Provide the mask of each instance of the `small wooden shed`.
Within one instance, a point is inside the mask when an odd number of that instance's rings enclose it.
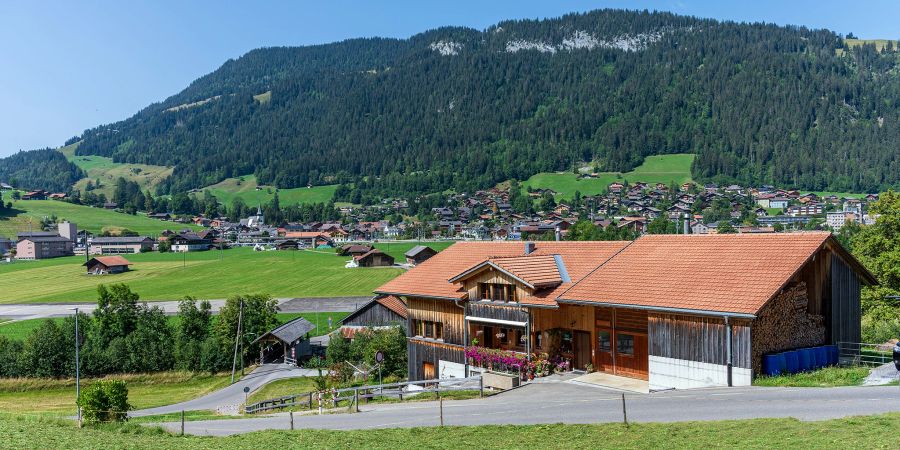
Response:
[[[258,337],[252,344],[260,343],[260,363],[275,363],[296,364],[298,360],[312,355],[310,343],[308,334],[317,327],[303,317],[298,317]]]
[[[91,258],[90,260],[83,264],[87,269],[87,273],[95,275],[112,274],[121,273],[129,270],[129,266],[132,264],[128,260],[121,256],[103,256]]]
[[[355,257],[354,258],[359,267],[371,267],[392,266],[394,263],[394,258],[391,256],[378,249],[373,249],[366,253]]]
[[[406,263],[412,266],[415,266],[434,256],[437,252],[430,247],[422,245],[417,245],[405,253]]]

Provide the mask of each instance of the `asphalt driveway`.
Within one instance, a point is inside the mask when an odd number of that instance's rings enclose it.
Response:
[[[875,387],[805,388],[725,388],[660,392],[649,394],[625,394],[628,422],[661,422],[790,417],[806,420],[817,420],[900,411],[900,389],[896,386]],[[483,399],[444,401],[444,425],[583,423],[622,422],[622,394],[602,388],[567,382],[559,383],[530,384],[518,389]],[[351,429],[434,426],[439,425],[439,407],[436,401],[399,404],[363,405],[359,414],[294,415],[294,428]],[[288,429],[290,425],[287,413],[243,419],[186,422],[185,432],[192,434],[221,436],[268,429]],[[176,432],[180,428],[180,423],[164,423],[164,427]]]

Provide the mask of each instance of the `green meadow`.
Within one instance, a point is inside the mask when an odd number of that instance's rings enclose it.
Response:
[[[55,200],[24,200],[12,201],[11,193],[4,193],[3,198],[5,202],[13,201],[13,214],[0,215],[0,236],[14,238],[17,233],[32,230],[40,230],[40,223],[42,218],[55,216],[60,220],[67,220],[76,224],[79,229],[84,229],[95,233],[100,233],[105,229],[109,230],[128,229],[143,235],[157,235],[167,229],[174,229],[178,230],[186,228],[200,229],[194,225],[178,224],[149,218],[142,214],[132,215],[105,209],[73,204]]]
[[[229,178],[218,183],[207,187],[203,189],[216,197],[222,204],[230,206],[235,198],[241,198],[246,204],[251,206],[268,203],[273,199],[276,188],[271,186],[259,186],[254,175],[249,175],[237,178]],[[331,200],[338,185],[327,185],[308,188],[277,189],[279,201],[282,206],[295,204],[314,203],[323,203]]]
[[[598,177],[578,179],[577,175],[570,172],[544,173],[537,174],[522,183],[523,188],[538,188],[551,189],[558,193],[557,197],[564,199],[572,198],[577,190],[583,195],[594,195],[606,192],[609,184],[616,182],[630,182],[663,183],[667,185],[673,183],[680,184],[692,181],[691,168],[695,155],[691,154],[672,154],[647,157],[641,165],[629,172],[601,172]]]
[[[263,293],[278,297],[334,297],[371,295],[374,289],[403,272],[400,268],[389,267],[348,269],[343,267],[350,258],[337,256],[332,250],[310,251],[272,251],[256,252],[249,248],[233,249],[186,253],[150,253],[127,255],[133,270],[121,274],[97,276],[85,274],[83,266],[84,257],[75,256],[35,261],[21,261],[0,265],[0,285],[7,287],[0,290],[0,303],[63,302],[95,301],[97,284],[126,283],[145,300],[176,300],[186,295],[209,299],[224,298],[239,293]],[[381,243],[376,245],[402,262],[402,254],[417,243],[406,242],[402,243]],[[438,243],[432,247],[440,251],[450,243]]]

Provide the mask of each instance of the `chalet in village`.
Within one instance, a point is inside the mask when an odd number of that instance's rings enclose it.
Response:
[[[574,370],[589,368],[616,375],[647,380],[650,389],[684,388],[749,384],[760,371],[763,354],[789,349],[860,340],[860,286],[875,283],[874,277],[827,232],[694,235],[646,235],[632,242],[460,242],[377,289],[377,294],[401,297],[407,304],[409,368],[410,379],[466,376],[472,368],[464,353],[468,345],[513,351],[524,355],[545,354],[569,361]]]

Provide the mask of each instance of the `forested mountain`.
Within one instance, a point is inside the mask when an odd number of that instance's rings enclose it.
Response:
[[[192,83],[187,89],[120,122],[84,131],[77,153],[110,156],[117,162],[175,165],[174,175],[160,186],[160,193],[180,192],[213,184],[225,178],[254,173],[260,183],[289,187],[349,181],[370,192],[390,195],[483,188],[511,178],[522,179],[540,171],[569,170],[574,161],[594,161],[606,170],[630,170],[647,155],[695,152],[694,177],[704,180],[768,183],[811,190],[872,191],[900,185],[900,54],[890,47],[879,53],[873,46],[846,48],[840,36],[826,30],[726,22],[660,13],[603,10],[546,20],[505,21],[482,31],[463,28],[441,28],[404,39],[356,39],[327,45],[256,49]]]
[[[28,189],[36,189],[40,188],[56,192],[68,192],[74,183],[85,175],[83,171],[73,164],[69,162],[63,154],[53,149],[45,149],[19,152],[6,158],[0,158],[0,181],[9,183],[17,187]]]

